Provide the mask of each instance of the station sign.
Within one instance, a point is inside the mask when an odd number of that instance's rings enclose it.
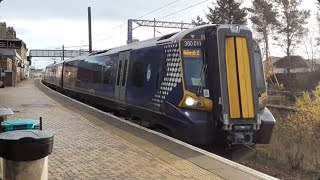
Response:
[[[22,41],[20,40],[8,40],[0,39],[0,49],[21,49],[22,45]]]

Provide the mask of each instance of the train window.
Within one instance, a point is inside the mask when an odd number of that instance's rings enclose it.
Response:
[[[137,87],[141,87],[144,86],[145,72],[145,66],[144,64],[139,62],[135,62],[133,66],[133,77],[132,75],[133,80],[133,84],[132,85]]]
[[[184,71],[184,79],[187,90],[188,89],[194,92],[196,92],[199,87],[206,87],[206,76],[204,73],[203,68],[203,61],[201,57],[201,51],[199,55],[200,56],[189,57],[185,57],[183,61]]]
[[[117,54],[113,55],[111,55],[111,61],[108,62],[108,65],[111,66],[111,78],[110,76],[111,80],[111,84],[115,84],[116,80],[117,72],[117,64],[119,55]]]
[[[89,75],[87,71],[85,71],[87,70],[81,67],[78,67],[78,71],[77,75],[78,73],[77,79],[81,81],[82,82],[87,82],[88,80]]]
[[[116,83],[118,87],[120,83],[120,78],[122,65],[122,61],[120,59],[118,67],[117,82],[118,83]]]
[[[111,84],[112,82],[112,67],[107,65],[107,66],[104,67],[104,72],[103,83],[106,84]]]
[[[112,80],[112,66],[110,65],[111,57],[109,56],[101,56],[103,57],[99,57],[100,62],[98,62],[102,65],[103,77],[103,83],[106,84],[111,84]]]
[[[102,66],[98,67],[100,66],[96,67],[93,67],[93,68],[90,73],[91,73],[91,78],[90,82],[95,83],[101,83],[102,81],[101,69],[100,71],[101,67]],[[96,68],[98,69],[95,69]]]
[[[126,59],[124,63],[124,66],[122,80],[122,86],[125,86],[126,82],[125,84],[126,81],[127,69],[128,62],[128,59]]]
[[[87,61],[80,61],[78,68],[78,74],[77,79],[81,81],[81,82],[94,83],[101,83],[102,81],[101,69],[101,65],[94,64]]]
[[[77,75],[78,73],[77,79],[81,81],[82,82],[91,82],[89,81],[93,78],[92,77],[91,78],[92,74],[88,68],[88,64],[84,61],[83,60],[79,62],[78,71]]]
[[[259,49],[258,49],[254,51],[254,56],[256,76],[256,81],[257,87],[261,92],[265,92],[266,90],[264,78],[263,68],[262,61],[261,53]]]

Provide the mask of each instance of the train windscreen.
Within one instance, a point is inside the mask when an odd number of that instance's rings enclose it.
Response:
[[[263,68],[261,52],[259,47],[258,44],[255,44],[254,47],[254,56],[256,76],[256,81],[257,87],[260,93],[262,93],[266,92],[266,86],[264,77]]]
[[[184,62],[183,60],[184,74],[184,78],[186,89],[196,93],[200,86],[201,87],[203,88],[207,86],[206,85],[205,68],[202,57],[201,49],[196,48],[190,49],[184,49],[183,52]]]

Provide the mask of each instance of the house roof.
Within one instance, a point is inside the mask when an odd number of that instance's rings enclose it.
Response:
[[[269,57],[272,63],[272,64],[276,62],[281,59],[281,57],[271,56]]]
[[[289,56],[286,56],[280,59],[276,62],[274,64],[275,67],[280,68],[307,68],[309,67],[307,62],[303,57],[299,56],[290,56],[290,60],[288,57]]]
[[[280,59],[281,59],[281,57],[271,56],[269,58],[271,62],[271,64],[275,63],[276,62]],[[265,66],[269,63],[268,62],[265,58],[263,61],[264,66]]]

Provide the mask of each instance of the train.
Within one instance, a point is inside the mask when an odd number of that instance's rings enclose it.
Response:
[[[198,26],[193,28],[138,42],[89,54],[90,55],[68,59],[60,63],[52,64],[47,66],[42,80],[44,84],[77,98],[87,100],[96,105],[112,109],[132,119],[149,128],[160,129],[175,138],[191,144],[206,145],[222,142],[233,145],[269,144],[272,134],[272,130],[276,122],[275,118],[266,106],[268,98],[263,70],[261,51],[257,42],[253,39],[251,30],[245,26],[233,24],[211,25]]]

